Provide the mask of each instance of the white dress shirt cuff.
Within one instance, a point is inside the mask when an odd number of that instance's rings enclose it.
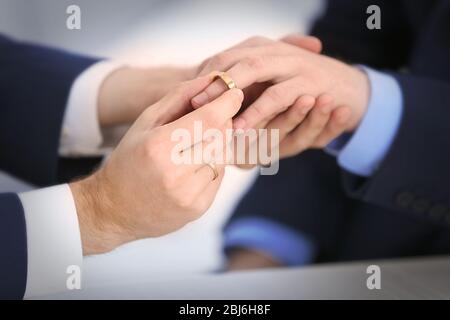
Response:
[[[67,280],[70,274],[67,273],[69,266],[78,266],[81,271],[83,258],[81,241],[77,213],[73,197],[69,186],[66,184],[18,194],[24,209],[27,234],[28,268],[25,298],[56,293],[67,290]]]
[[[112,72],[123,66],[123,64],[107,61],[102,61],[90,67],[78,76],[74,82],[70,91],[63,123],[62,132],[60,142],[59,155],[69,157],[92,156],[97,156],[104,155],[108,148],[102,148],[103,142],[102,132],[100,126],[98,118],[98,98],[100,87],[107,76]]]
[[[358,128],[353,134],[345,134],[332,141],[326,148],[328,152],[338,157],[338,162],[341,168],[356,175],[363,177],[369,177],[373,175],[381,164],[394,141],[401,123],[403,108],[403,95],[399,84],[395,78],[388,74],[374,70],[364,66],[360,66],[366,73],[369,79],[371,87],[371,95],[367,111]]]

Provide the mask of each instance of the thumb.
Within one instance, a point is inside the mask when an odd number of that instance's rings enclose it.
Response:
[[[291,34],[279,39],[283,42],[296,46],[315,53],[321,53],[323,46],[322,47],[322,42],[318,38],[311,36],[303,36],[295,34]]]
[[[193,110],[191,106],[190,100],[205,89],[212,81],[211,77],[207,76],[202,76],[191,80],[187,81],[180,84],[153,106],[150,106],[151,112],[156,119],[156,126],[160,126],[174,121],[179,118],[187,114]]]
[[[242,104],[244,96],[242,90],[234,88],[226,91],[220,96],[211,102],[196,110],[173,122],[171,124],[179,128],[190,128],[195,121],[203,121],[205,129],[212,128],[222,128],[228,120],[232,119],[233,116],[237,114]]]

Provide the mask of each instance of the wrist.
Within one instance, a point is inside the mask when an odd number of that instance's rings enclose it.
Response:
[[[351,91],[350,95],[351,107],[353,113],[348,125],[347,132],[351,132],[355,131],[361,122],[363,118],[366,113],[369,101],[370,95],[370,83],[369,79],[367,75],[364,71],[357,67],[351,66],[350,68],[352,83],[348,86]]]
[[[72,192],[76,208],[79,224],[83,251],[83,255],[87,255],[98,254],[108,252],[126,242],[131,241],[130,239],[126,239],[118,224],[114,223],[114,205],[110,199],[106,196],[104,188],[98,176],[101,173],[97,172],[91,176],[79,181],[74,182],[69,185]]]

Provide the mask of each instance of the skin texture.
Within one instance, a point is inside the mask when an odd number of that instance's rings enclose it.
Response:
[[[280,262],[262,252],[255,251],[249,250],[243,248],[241,249],[235,249],[229,254],[228,259],[227,269],[231,271],[244,270],[258,269],[265,268],[275,268],[284,266]]]
[[[171,134],[177,129],[183,128],[189,131],[194,138],[193,129],[194,121],[202,120],[204,130],[214,128],[223,131],[232,127],[232,118],[240,109],[244,94],[238,89],[227,91],[213,101],[202,108],[191,112],[190,99],[204,89],[211,81],[210,77],[201,77],[180,85],[158,102],[145,110],[132,126],[103,166],[91,176],[70,185],[74,197],[80,224],[80,229],[84,255],[96,254],[106,252],[124,243],[143,238],[160,236],[174,231],[201,216],[210,206],[219,188],[224,172],[224,164],[216,164],[219,176],[214,180],[214,171],[204,163],[196,164],[177,164],[172,161],[171,153],[176,143],[172,141]],[[199,145],[205,147],[211,142],[200,140],[193,141],[189,148],[195,148]]]
[[[298,154],[310,148],[322,148],[345,131],[350,132],[356,129],[366,111],[370,92],[368,80],[365,73],[354,67],[320,54],[321,46],[319,39],[308,37],[289,36],[279,41],[275,41],[261,37],[251,38],[209,59],[202,64],[200,73],[204,74],[216,70],[226,71],[234,80],[239,88],[243,89],[245,93],[254,98],[244,103],[246,108],[234,121],[234,129],[262,128],[280,128],[280,157],[284,158]],[[192,100],[192,105],[197,108],[224,91],[223,83],[217,80]]]
[[[194,78],[196,73],[196,68],[182,68],[170,67],[148,68],[123,67],[109,74],[103,82],[100,88],[98,99],[98,114],[100,125],[104,128],[126,124],[130,124],[135,121],[142,112],[149,106],[155,103],[180,83]]]

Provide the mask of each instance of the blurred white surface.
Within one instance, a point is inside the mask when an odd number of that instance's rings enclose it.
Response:
[[[441,257],[436,258],[406,259],[383,261],[374,261],[340,264],[319,265],[312,267],[241,272],[216,275],[192,275],[160,280],[143,275],[131,281],[112,280],[110,284],[103,287],[90,287],[44,298],[45,299],[196,299],[204,300],[215,299],[221,300],[238,299],[253,300],[298,299],[450,299],[450,275],[448,271],[450,267],[450,258]],[[380,267],[381,273],[381,290],[368,290],[366,281],[369,276],[366,271],[369,265],[376,265]]]
[[[293,0],[211,1],[202,0],[176,1],[146,1],[140,0],[90,1],[42,0],[38,1],[10,0],[0,0],[0,31],[14,36],[47,44],[61,46],[68,49],[90,54],[119,58],[134,64],[190,64],[195,63],[252,35],[275,37],[294,32],[303,32],[311,18],[318,12],[321,2],[312,0],[297,1]],[[126,245],[108,254],[85,259],[84,280],[89,286],[104,285],[114,279],[129,275],[147,274],[146,279],[178,276],[182,273],[196,273],[210,271],[220,267],[222,261],[221,246],[221,228],[228,217],[238,198],[251,182],[256,172],[244,172],[229,167],[222,187],[214,204],[204,217],[179,231],[161,238],[144,240]],[[82,11],[82,31],[68,31],[65,27],[65,8],[70,4],[79,4]],[[0,177],[0,190],[21,190],[25,188],[22,184]]]

